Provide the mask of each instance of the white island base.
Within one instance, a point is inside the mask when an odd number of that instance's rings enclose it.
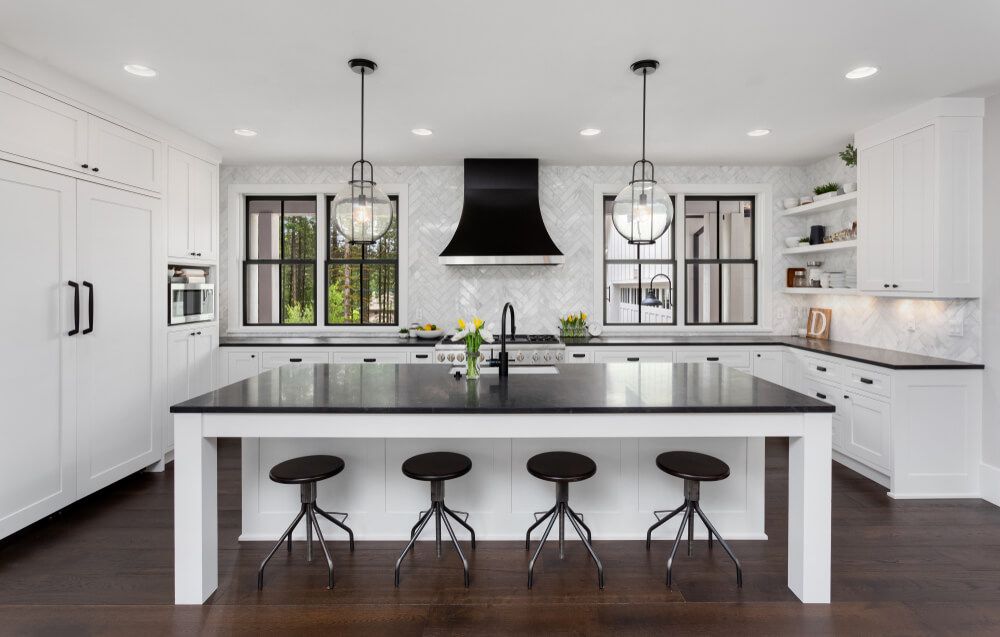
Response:
[[[484,539],[519,539],[532,520],[532,513],[552,507],[554,487],[531,477],[522,469],[530,454],[555,448],[580,451],[593,457],[599,468],[596,477],[570,487],[570,500],[594,531],[595,539],[640,539],[653,521],[651,510],[676,508],[682,501],[680,482],[657,471],[653,459],[661,451],[681,448],[708,451],[729,463],[734,475],[720,484],[703,486],[705,510],[724,536],[731,539],[763,539],[763,437],[789,437],[788,587],[804,602],[830,602],[831,422],[830,413],[524,414],[405,414],[211,413],[175,413],[175,599],[177,604],[201,604],[216,590],[218,579],[217,509],[217,437],[239,437],[244,441],[243,540],[275,540],[296,512],[297,488],[270,483],[266,474],[272,465],[295,455],[331,452],[346,459],[345,472],[321,484],[319,502],[326,509],[351,513],[349,521],[359,539],[403,539],[429,498],[428,485],[403,478],[398,467],[407,456],[427,450],[456,450],[471,456],[473,472],[448,484],[446,495],[450,507],[471,512],[470,521]],[[658,536],[670,537],[666,524]],[[329,539],[340,537],[331,527]]]

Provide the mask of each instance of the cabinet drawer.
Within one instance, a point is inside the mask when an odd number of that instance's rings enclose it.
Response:
[[[832,381],[840,381],[843,377],[843,366],[837,363],[832,363],[820,358],[807,356],[802,357],[805,374],[814,378]]]
[[[271,369],[290,364],[305,364],[330,363],[329,353],[324,352],[267,352],[262,355],[262,369]]]
[[[409,354],[409,363],[418,364],[434,363],[435,362],[433,349],[428,348],[428,351],[424,352],[412,353]]]
[[[568,349],[565,356],[565,361],[569,363],[590,363],[594,362],[594,356],[593,352],[587,352],[575,351],[572,349]]]
[[[870,371],[852,366],[845,366],[843,383],[850,388],[873,393],[887,397],[890,396],[891,377],[886,374]]]
[[[812,379],[803,379],[802,384],[802,393],[832,405],[836,408],[838,415],[844,411],[844,391],[835,385]]]
[[[673,353],[668,351],[660,352],[645,350],[646,351],[624,352],[619,351],[613,352],[596,352],[594,355],[595,362],[600,363],[627,362],[673,362]]]
[[[334,352],[333,357],[334,363],[392,363],[396,364],[408,362],[408,354],[405,352],[380,352],[376,353],[356,352]],[[430,361],[430,357],[426,360]]]
[[[708,350],[685,350],[677,351],[674,360],[679,363],[716,362],[729,367],[746,368],[750,368],[750,352],[747,350],[720,350],[716,351]]]

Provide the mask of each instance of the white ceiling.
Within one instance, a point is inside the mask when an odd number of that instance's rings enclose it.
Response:
[[[988,95],[1000,90],[1000,2],[993,0],[723,0],[705,1],[431,0],[363,1],[109,0],[0,0],[0,41],[104,89],[222,149],[226,163],[354,161],[358,152],[359,77],[346,67],[348,57],[371,57],[381,66],[367,81],[367,156],[377,164],[454,164],[469,156],[536,157],[549,164],[626,164],[639,158],[641,81],[627,70],[632,60],[657,57],[663,66],[649,81],[648,155],[655,162],[693,164],[801,164],[836,152],[856,130],[927,98],[951,95]],[[842,74],[859,65],[877,65],[882,71],[874,78],[848,82]],[[136,78],[121,71],[126,62],[147,64],[160,72],[155,79]],[[259,138],[239,138],[231,132],[237,126],[259,129]],[[600,127],[604,134],[586,139],[576,133],[583,127]],[[774,129],[769,137],[749,138],[745,132],[758,127]],[[431,128],[434,136],[415,137],[413,127]]]

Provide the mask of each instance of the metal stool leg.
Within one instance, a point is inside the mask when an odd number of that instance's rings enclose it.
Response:
[[[464,577],[464,585],[467,589],[470,584],[470,574],[468,562],[462,550],[447,516],[442,514],[446,511],[442,503],[438,503],[437,506],[440,509],[438,513],[438,518],[443,521],[454,547],[463,563]]]
[[[559,550],[559,555],[560,559],[564,559],[565,553],[565,515],[566,517],[565,503],[561,504],[557,514],[558,518]]]
[[[569,516],[570,522],[574,527],[584,545],[593,559],[598,569],[598,579],[599,587],[602,591],[604,588],[604,581],[603,566],[596,553],[590,541],[585,536],[584,532],[576,518],[575,514]],[[563,505],[567,507],[568,509],[568,505]]]
[[[528,588],[531,589],[533,581],[533,568],[539,556],[549,534],[556,520],[556,516],[552,515],[550,520],[541,538],[537,548],[529,563],[528,576]],[[552,510],[553,514],[558,507],[558,506]]]
[[[307,515],[311,524],[315,527],[316,535],[325,558],[327,562],[328,570],[328,589],[334,589],[334,568],[332,558],[327,547],[317,518],[313,507],[309,506],[307,510]]]
[[[667,562],[666,585],[672,587],[672,566],[675,555],[685,528],[685,524],[690,524],[694,522],[691,519],[693,507],[690,503],[686,505],[684,514],[669,556]]]
[[[741,564],[731,548],[728,544],[717,531],[700,508],[699,503],[694,503],[694,510],[705,524],[708,529],[710,534],[714,534],[723,548],[728,554],[735,564],[737,572],[737,580],[738,588],[742,588],[743,581]]]
[[[328,520],[335,525],[348,533],[349,537],[350,550],[353,552],[355,548],[355,544],[353,531],[341,521],[337,519],[333,516],[340,515],[346,520],[348,516],[346,513],[339,513],[335,512],[331,513],[326,512],[314,505],[313,507],[314,511]]]
[[[539,517],[537,512],[535,515],[537,520],[527,530],[525,538],[525,550],[528,551],[530,547],[530,533],[550,516],[553,515],[558,507],[558,504]]]
[[[659,515],[667,511],[654,511],[654,516],[659,520],[647,529],[646,549],[649,550],[651,545],[651,535],[653,531],[671,519],[686,508],[688,503],[687,500],[679,507],[671,512],[666,516],[660,519]]]
[[[471,536],[471,547],[474,551],[476,547],[476,537],[474,529],[467,523],[468,513],[463,512],[453,511],[443,504],[442,505],[443,511],[450,516],[467,530],[468,530]],[[461,519],[458,515],[464,513],[466,520]]]
[[[263,579],[264,569],[268,562],[287,537],[290,547],[291,541],[291,535],[295,528],[306,513],[306,505],[303,504],[298,514],[290,525],[278,540],[274,546],[262,562],[258,570],[257,586],[258,590],[262,590],[263,586]]]
[[[419,535],[423,530],[430,519],[434,511],[434,506],[424,514],[424,515],[418,522],[418,527],[396,562],[394,572],[394,586],[398,588],[400,580],[400,568],[403,559],[406,555],[413,547]]]
[[[585,524],[584,520],[583,515],[576,512],[571,508],[567,505],[566,507],[570,514],[574,516],[579,524],[583,527],[586,532],[587,536],[587,540],[592,542],[592,534],[591,530],[588,525]]]

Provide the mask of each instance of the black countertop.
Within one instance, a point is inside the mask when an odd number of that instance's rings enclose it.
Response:
[[[617,346],[621,347],[692,346],[710,347],[717,346],[757,346],[780,345],[891,369],[906,370],[951,369],[985,369],[982,363],[971,363],[890,350],[837,341],[809,339],[801,337],[772,335],[750,336],[705,336],[609,336],[562,339],[568,347]]]
[[[247,337],[238,336],[220,338],[220,347],[370,347],[434,347],[443,337],[431,339],[411,338],[402,339],[397,336],[347,336],[325,337],[289,337],[281,336],[277,337],[269,336]]]
[[[473,382],[450,375],[448,366],[365,364],[326,364],[283,366],[171,407],[171,413],[723,413],[834,412],[834,406],[718,364],[617,363],[557,366],[558,374],[511,374],[506,380],[487,375]]]

